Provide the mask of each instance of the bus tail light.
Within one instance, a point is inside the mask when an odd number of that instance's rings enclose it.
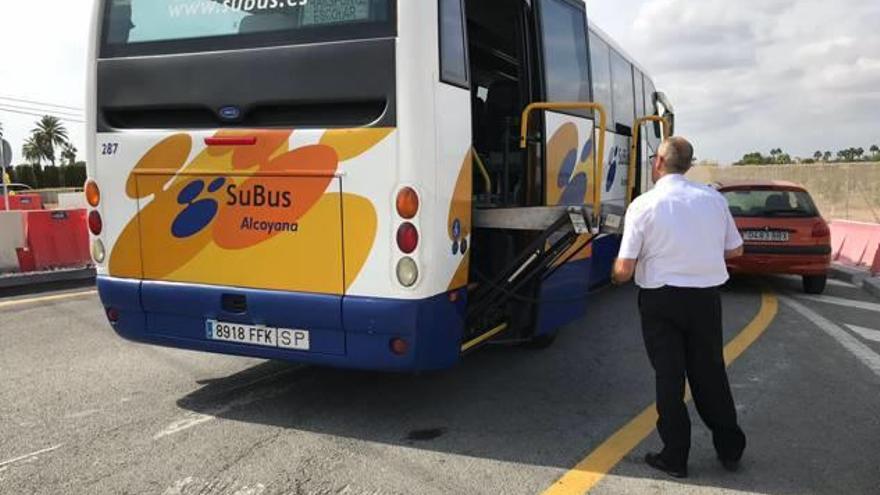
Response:
[[[108,308],[107,307],[106,314],[108,319],[111,323],[115,323],[119,321],[120,315],[119,311],[116,309],[112,307]]]
[[[409,187],[405,187],[399,191],[396,202],[397,212],[403,218],[409,220],[414,218],[418,213],[420,205],[420,201],[418,195],[415,190]]]
[[[393,338],[390,343],[390,347],[392,351],[395,355],[402,356],[406,354],[409,349],[409,345],[407,341],[401,338]]]
[[[106,251],[103,242],[99,239],[95,239],[92,245],[92,257],[96,263],[101,264],[105,261],[106,255]]]
[[[86,184],[85,189],[85,193],[86,199],[88,204],[93,207],[97,207],[100,203],[101,195],[100,190],[96,182],[90,179]]]
[[[88,223],[89,229],[94,236],[98,236],[102,233],[103,229],[103,222],[100,213],[96,210],[92,210],[88,216]]]
[[[408,288],[414,286],[418,280],[419,272],[416,262],[412,258],[406,257],[398,261],[397,270],[397,277],[400,284]]]
[[[397,243],[400,250],[405,254],[410,254],[414,252],[418,246],[419,240],[419,234],[417,229],[412,223],[406,222],[399,227],[397,234]]]

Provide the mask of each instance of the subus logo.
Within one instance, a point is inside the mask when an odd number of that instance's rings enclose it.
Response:
[[[178,196],[177,201],[184,208],[173,221],[171,230],[174,237],[182,239],[191,237],[202,231],[214,220],[219,210],[219,203],[211,197],[200,198],[206,190],[206,183],[202,180],[194,180],[182,189]],[[226,179],[218,178],[207,185],[207,192],[216,194],[226,183]]]
[[[607,175],[605,187],[606,192],[610,192],[612,190],[617,173],[617,170],[621,160],[621,148],[615,145],[612,149],[610,159],[608,165]]]

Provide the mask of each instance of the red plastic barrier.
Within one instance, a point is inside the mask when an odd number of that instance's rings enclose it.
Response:
[[[85,208],[75,210],[29,211],[26,216],[26,227],[28,248],[33,259],[33,267],[37,270],[84,266],[90,264],[89,241]]]
[[[880,273],[880,224],[874,224],[835,220],[830,223],[832,234],[832,246],[834,254],[834,260],[847,265],[856,266],[865,266],[870,268],[874,274]]]
[[[19,194],[15,195],[9,196],[9,209],[23,211],[27,211],[40,210],[44,209],[44,203],[41,195],[37,194]],[[0,210],[6,209],[6,197],[1,195],[0,196]]]

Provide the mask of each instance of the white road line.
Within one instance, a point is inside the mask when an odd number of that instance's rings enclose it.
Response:
[[[858,326],[854,325],[847,324],[846,326],[853,332],[857,334],[866,340],[874,342],[880,342],[880,330],[876,330]]]
[[[870,369],[878,377],[880,377],[880,356],[867,346],[836,324],[800,303],[789,297],[780,296],[780,299],[791,308],[813,323],[827,334],[836,340],[846,349]]]
[[[841,298],[829,296],[817,296],[803,295],[798,298],[824,303],[876,312],[880,312],[880,304],[862,301]]]
[[[0,309],[25,305],[37,303],[57,301],[92,295],[96,294],[97,290],[87,290],[89,291],[84,291],[45,296],[7,301],[0,302]]]
[[[857,288],[857,286],[851,283],[845,281],[834,279],[830,279],[830,277],[827,281],[827,284],[830,285],[839,287],[852,288]]]
[[[253,403],[274,398],[283,394],[293,387],[296,383],[289,383],[279,388],[247,393],[242,397],[231,401],[227,404],[213,408],[202,413],[190,412],[180,419],[171,423],[158,433],[154,435],[153,440],[158,440],[164,437],[176,434],[204,423],[212,421],[236,408],[245,407]],[[231,390],[243,390],[291,371],[292,370],[282,370],[260,378]],[[301,366],[294,369],[301,369]]]
[[[24,460],[34,458],[40,455],[59,449],[63,444],[59,444],[49,448],[44,449],[21,456],[11,459],[6,461],[0,462],[0,467],[6,466]]]

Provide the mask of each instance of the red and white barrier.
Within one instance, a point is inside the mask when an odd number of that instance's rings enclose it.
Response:
[[[9,204],[8,210],[23,211],[41,210],[44,208],[44,204],[41,194],[17,194],[15,195],[10,195],[8,200]],[[0,210],[7,210],[7,197],[0,195]]]
[[[16,251],[26,246],[25,225],[25,216],[24,212],[14,211],[0,211],[0,273],[5,272],[13,272],[19,270],[19,262]]]
[[[85,208],[73,210],[43,210],[26,212],[26,228],[28,252],[23,253],[23,264],[30,264],[32,259],[33,268],[38,271],[62,268],[87,266],[90,262],[89,239]]]
[[[835,220],[830,223],[832,238],[833,259],[842,264],[852,266],[861,266],[868,267],[874,275],[880,274],[880,224],[874,224],[839,220]]]

